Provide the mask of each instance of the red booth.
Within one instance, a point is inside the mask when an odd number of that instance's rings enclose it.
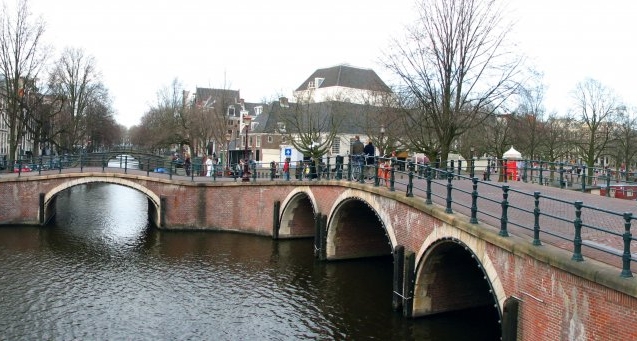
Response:
[[[506,174],[507,180],[512,180],[519,181],[518,161],[522,159],[521,153],[516,150],[512,147],[502,155],[505,163],[506,169]]]

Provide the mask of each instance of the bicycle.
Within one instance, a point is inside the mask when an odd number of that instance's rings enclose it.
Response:
[[[369,171],[369,169],[375,167],[372,165],[365,165],[363,159],[364,161],[364,157],[362,154],[359,159],[354,161],[354,164],[350,167],[352,167],[352,181],[360,181],[362,172],[363,178],[363,183],[374,183],[375,179],[374,176],[369,176],[370,173],[373,173],[373,171]]]

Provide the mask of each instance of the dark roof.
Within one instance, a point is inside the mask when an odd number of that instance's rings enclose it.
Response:
[[[238,103],[240,98],[240,94],[239,90],[219,89],[206,88],[202,88],[196,87],[196,98],[197,104],[206,107],[210,107],[216,101],[222,101],[226,103]]]
[[[278,122],[283,122],[286,115],[294,114],[296,110],[308,111],[312,113],[318,115],[320,121],[332,115],[342,116],[343,120],[339,123],[338,134],[364,134],[364,122],[361,122],[361,118],[366,117],[370,110],[379,110],[379,108],[367,105],[353,103],[347,102],[333,101],[314,103],[310,103],[309,106],[303,104],[303,108],[298,108],[297,103],[289,102],[287,106],[282,106],[280,101],[273,101],[269,107],[264,107],[264,111],[255,121],[260,123],[254,132],[273,133],[277,132]],[[292,130],[287,133],[297,133]],[[287,129],[292,128],[288,126]]]
[[[321,78],[325,80],[316,88],[322,88],[338,86],[349,88],[368,90],[374,91],[391,92],[391,90],[373,70],[354,67],[347,65],[340,65],[327,68],[318,69],[297,88],[296,91],[302,91],[307,90],[310,82],[316,87],[316,79]]]

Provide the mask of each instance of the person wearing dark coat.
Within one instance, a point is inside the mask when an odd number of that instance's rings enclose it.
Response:
[[[375,149],[371,141],[369,139],[368,142],[364,147],[363,154],[365,154],[365,160],[366,165],[373,165],[374,163]]]

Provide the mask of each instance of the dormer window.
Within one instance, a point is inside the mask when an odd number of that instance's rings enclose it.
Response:
[[[287,132],[286,131],[285,123],[283,122],[277,122],[277,127],[279,132],[283,133]]]
[[[230,116],[235,116],[235,110],[234,106],[229,106],[228,109],[227,115]]]
[[[256,116],[257,116],[261,114],[263,109],[263,107],[262,106],[258,106],[254,108],[255,117]]]
[[[315,87],[318,88],[321,86],[325,78],[317,77],[315,79]]]

